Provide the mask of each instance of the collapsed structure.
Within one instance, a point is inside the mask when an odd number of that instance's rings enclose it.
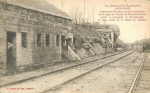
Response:
[[[53,63],[66,59],[72,61],[77,60],[81,60],[82,58],[91,56],[99,54],[104,54],[111,51],[114,51],[116,48],[115,40],[116,40],[119,34],[119,30],[117,26],[110,26],[105,28],[98,26],[98,28],[94,27],[92,31],[81,26],[77,26],[79,30],[75,30],[71,23],[71,18],[65,13],[56,8],[52,5],[44,1],[40,0],[30,0],[29,2],[25,0],[6,0],[0,2],[0,45],[1,43],[0,50],[0,69],[7,69],[12,70],[16,68],[19,69],[25,69],[29,67],[42,64]]]
[[[109,52],[113,52],[117,51],[116,39],[117,39],[120,34],[120,30],[119,30],[118,26],[114,25],[101,25],[96,23],[94,24],[92,25],[94,26],[88,26],[84,27],[79,25],[76,27],[79,29],[75,30],[76,26],[73,26],[73,28],[74,28],[72,32],[75,37],[76,41],[74,45],[76,48],[76,53],[81,59],[85,57],[91,56],[99,54],[105,54]]]

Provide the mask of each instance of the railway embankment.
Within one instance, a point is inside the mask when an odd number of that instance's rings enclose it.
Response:
[[[43,68],[34,70],[33,71],[29,71],[16,74],[8,76],[1,76],[0,79],[0,87],[3,86],[13,84],[20,82],[26,81],[32,79],[32,78],[36,78],[41,76],[53,73],[58,72],[62,70],[66,70],[64,69],[71,67],[76,66],[87,63],[97,60],[108,58],[112,56],[117,55],[124,52],[125,51],[117,51],[119,52],[109,53],[105,55],[97,55],[83,59],[79,61],[66,62],[62,62],[57,64],[51,65],[48,66],[48,65]]]

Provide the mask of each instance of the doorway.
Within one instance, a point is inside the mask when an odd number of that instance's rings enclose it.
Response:
[[[66,46],[66,41],[65,36],[62,35],[61,38],[61,47],[62,55],[61,55],[63,60],[64,60],[68,57],[67,56],[68,51],[67,53],[68,50]]]
[[[67,38],[67,42],[66,44],[67,48],[70,42],[71,44],[72,39],[71,38]]]
[[[7,32],[7,68],[9,71],[13,71],[16,70],[16,32]]]

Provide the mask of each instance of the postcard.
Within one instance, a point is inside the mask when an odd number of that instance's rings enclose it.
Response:
[[[150,0],[0,0],[0,93],[150,93]]]

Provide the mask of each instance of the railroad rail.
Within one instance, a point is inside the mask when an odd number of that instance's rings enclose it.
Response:
[[[37,76],[31,77],[26,79],[20,80],[16,82],[13,82],[2,85],[0,85],[0,89],[2,87],[4,87],[8,86],[13,85],[24,82],[29,80],[38,78],[44,76],[56,73],[60,72],[74,68],[80,66],[84,65],[95,62],[96,61],[104,59],[110,57],[121,54],[128,51],[133,50],[131,49],[123,51],[122,51],[118,53],[113,54],[105,57],[99,58],[89,61],[82,63],[72,66],[61,69],[51,72],[47,73]],[[136,48],[136,50],[137,50],[137,49]]]
[[[123,56],[112,61],[97,67],[92,69],[91,70],[79,75],[64,82],[55,86],[43,91],[43,92],[40,93],[45,93],[58,90],[64,85],[77,79],[83,77],[81,76],[85,76],[85,75],[90,73],[96,70],[106,66],[121,59],[135,52],[136,51],[138,50],[136,48],[135,50]]]
[[[137,81],[139,77],[144,63],[146,58],[146,54],[145,56],[144,54],[142,62],[136,75],[135,76],[131,86],[129,90],[128,89],[128,93],[133,93],[133,91],[135,87],[135,86],[137,83]]]

